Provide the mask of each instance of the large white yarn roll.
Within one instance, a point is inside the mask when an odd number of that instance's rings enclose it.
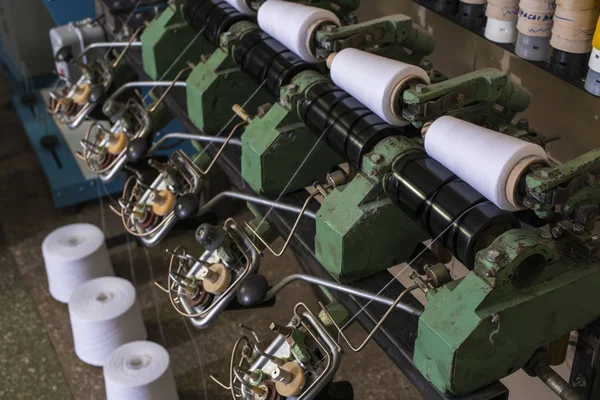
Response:
[[[501,209],[509,211],[516,211],[520,208],[511,203],[507,194],[507,182],[510,174],[519,162],[530,157],[540,160],[548,160],[543,147],[506,135],[502,134],[450,116],[445,116],[438,119],[428,128],[425,138],[425,149],[428,155],[435,159],[494,203]]]
[[[42,251],[47,274],[50,294],[58,301],[67,303],[74,290],[83,283],[98,277],[114,275],[113,269],[105,243],[104,233],[95,225],[80,223],[65,226],[55,230],[46,237],[42,244]]]
[[[155,343],[147,341],[136,341],[124,345],[115,350],[108,359],[103,368],[107,400],[177,400],[178,396],[172,371],[170,367],[170,360],[168,352],[161,346]]]
[[[312,47],[315,32],[319,25],[325,22],[332,23],[339,26],[340,22],[335,14],[327,10],[279,0],[269,0],[260,7],[258,13],[258,22],[261,29],[280,42],[307,62],[315,63],[323,60],[321,60],[315,57]]]
[[[235,8],[241,13],[247,15],[254,15],[257,13],[253,9],[249,7],[245,0],[224,0],[228,3]]]
[[[147,333],[143,322],[139,305],[136,299],[136,292],[134,286],[127,280],[116,277],[102,277],[90,281],[81,285],[73,294],[69,302],[69,311],[76,354],[82,361],[95,366],[103,366],[105,362],[113,351],[122,345],[129,342],[146,339]]]
[[[331,66],[331,77],[334,83],[358,100],[391,125],[404,126],[409,123],[394,113],[394,105],[397,99],[399,85],[413,79],[417,79],[425,83],[430,84],[430,78],[424,70],[416,66],[393,60],[356,49],[344,49],[334,57]]]

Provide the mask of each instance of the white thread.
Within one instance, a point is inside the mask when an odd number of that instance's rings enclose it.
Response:
[[[435,159],[503,210],[514,211],[519,209],[509,201],[506,191],[508,177],[518,162],[530,156],[547,161],[546,154],[542,147],[507,135],[502,134],[450,116],[445,116],[436,120],[429,128],[425,137],[425,149],[428,155]]]
[[[224,0],[241,13],[247,15],[255,15],[256,11],[249,7],[246,1],[244,0]]]
[[[82,284],[92,279],[104,276],[113,276],[114,272],[106,246],[103,232],[97,227],[91,224],[79,223],[61,227],[46,236],[42,244],[42,251],[47,274],[50,294],[59,302],[67,303],[73,292]]]
[[[107,400],[174,400],[179,399],[174,378],[170,365],[170,359],[169,354],[165,348],[156,343],[148,341],[137,341],[122,345],[111,354],[103,368]]]
[[[334,83],[339,86],[391,125],[404,126],[409,123],[393,112],[399,86],[415,78],[423,83],[429,84],[430,80],[426,72],[422,69],[416,66],[389,59],[356,49],[344,49],[334,57],[331,67],[331,77]]]
[[[260,7],[258,13],[258,22],[261,29],[280,42],[307,62],[316,63],[322,61],[315,56],[312,46],[316,29],[323,23],[332,23],[339,26],[340,22],[336,15],[327,10],[279,0],[269,0]]]
[[[102,277],[90,281],[80,286],[73,294],[69,302],[69,311],[76,354],[82,361],[95,366],[103,366],[112,352],[122,345],[129,342],[146,339],[147,333],[143,322],[139,305],[137,301],[135,288],[129,281],[116,277]]]

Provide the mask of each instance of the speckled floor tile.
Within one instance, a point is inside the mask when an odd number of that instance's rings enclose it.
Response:
[[[38,314],[33,300],[26,289],[22,287],[0,292],[0,302],[4,305],[0,309],[0,324],[2,328],[2,339],[0,343],[0,399],[25,399],[38,400],[71,399],[71,393],[61,368],[53,345]]]

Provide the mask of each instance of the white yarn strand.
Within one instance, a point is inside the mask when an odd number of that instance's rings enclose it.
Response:
[[[69,302],[69,311],[76,354],[82,361],[95,366],[103,366],[112,352],[122,345],[129,342],[146,339],[147,333],[142,319],[140,307],[137,301],[135,288],[129,281],[116,277],[102,277],[90,281],[80,286],[73,294]]]
[[[307,62],[314,63],[324,61],[317,58],[313,53],[311,43],[317,27],[323,23],[329,22],[339,26],[340,22],[336,15],[330,11],[322,9],[284,1],[276,0],[270,0],[260,6],[258,13],[258,22],[261,29],[280,42]]]
[[[508,177],[517,163],[531,156],[543,160],[548,160],[543,148],[538,145],[496,132],[450,116],[445,116],[436,120],[428,129],[425,138],[425,149],[428,155],[435,159],[503,210],[510,211],[516,211],[520,209],[509,201],[506,191]]]
[[[171,369],[169,354],[165,348],[156,343],[148,341],[136,341],[124,345],[115,350],[111,355],[104,366],[103,370],[106,390],[107,400],[177,400],[178,396],[173,373]]]
[[[406,126],[408,122],[395,115],[394,110],[396,91],[399,85],[410,80],[417,79],[429,85],[430,81],[428,74],[419,67],[379,56],[358,49],[345,49],[334,56],[331,68],[331,77],[334,83],[343,89],[388,123],[397,126]]]
[[[108,251],[105,244],[105,238],[103,232],[96,226],[84,223],[79,223],[61,227],[46,236],[42,244],[42,252],[48,278],[49,290],[53,298],[62,303],[67,303],[73,292],[82,284],[92,279],[104,276],[113,276],[114,274]]]
[[[224,0],[241,13],[247,15],[255,15],[256,11],[249,7],[246,1],[244,0]]]

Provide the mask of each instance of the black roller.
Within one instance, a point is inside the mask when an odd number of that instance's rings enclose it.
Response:
[[[306,62],[279,42],[264,32],[258,30],[254,30],[245,34],[236,45],[234,49],[234,58],[243,70],[254,78],[259,83],[266,81],[265,87],[269,93],[278,99],[282,87],[289,84],[294,77],[303,71],[317,69],[314,65]]]
[[[517,218],[511,214],[501,210],[470,186],[433,159],[424,154],[417,154],[400,159],[393,167],[393,172],[387,179],[387,192],[389,197],[411,217],[419,221],[422,228],[434,238],[441,236],[438,240],[458,259],[470,269],[474,267],[474,258],[477,252],[486,247],[497,237],[508,230],[518,228],[520,224]]]
[[[388,124],[343,90],[330,82],[323,82],[313,85],[307,92],[305,98],[301,104],[300,116],[308,127],[317,135],[323,135],[329,146],[355,166],[360,167],[362,157],[374,147],[378,142],[387,137],[408,134],[401,129]]]
[[[183,14],[185,19],[188,24],[198,31],[202,31],[204,36],[213,44],[218,45],[220,36],[234,24],[241,21],[251,21],[252,17],[241,13],[224,0],[186,0],[183,7]]]

